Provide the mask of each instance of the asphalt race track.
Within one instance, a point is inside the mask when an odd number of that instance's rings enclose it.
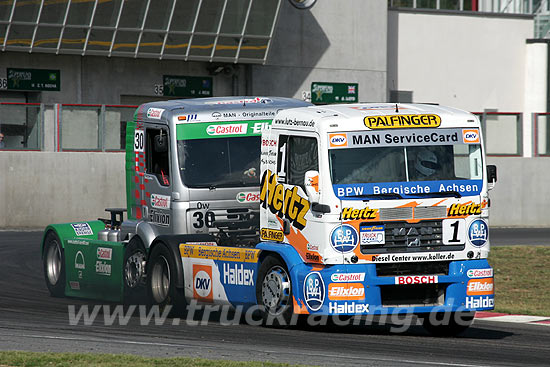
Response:
[[[478,321],[459,338],[436,338],[428,336],[420,326],[413,326],[405,333],[394,333],[389,326],[379,325],[365,327],[351,326],[299,327],[291,329],[276,329],[241,324],[226,326],[215,320],[201,326],[188,325],[185,320],[174,326],[174,319],[168,319],[164,325],[142,325],[139,317],[130,318],[127,324],[120,322],[107,326],[102,314],[90,325],[79,324],[70,326],[68,307],[73,304],[77,311],[87,303],[91,310],[96,303],[82,300],[50,297],[45,285],[39,251],[41,232],[14,232],[0,231],[0,284],[2,292],[0,299],[0,349],[64,352],[125,353],[152,356],[184,356],[239,360],[253,360],[335,366],[362,365],[387,366],[424,365],[429,366],[511,366],[548,365],[550,358],[550,326]]]

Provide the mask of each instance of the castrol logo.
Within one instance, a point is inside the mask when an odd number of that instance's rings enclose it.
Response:
[[[347,136],[344,134],[330,134],[329,137],[329,141],[330,147],[342,147],[347,146]]]

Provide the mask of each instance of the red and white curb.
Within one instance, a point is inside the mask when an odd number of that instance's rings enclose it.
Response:
[[[543,325],[550,326],[550,317],[537,316],[519,315],[507,314],[503,313],[485,312],[476,312],[475,319],[478,319],[486,321],[509,322],[514,323],[519,323],[538,324]]]

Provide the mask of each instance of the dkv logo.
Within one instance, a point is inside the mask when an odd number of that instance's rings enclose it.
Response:
[[[212,271],[211,266],[193,264],[193,290],[194,298],[198,300],[207,301],[211,302],[213,300],[212,283]]]
[[[480,137],[479,130],[475,129],[464,129],[463,132],[463,139],[464,143],[480,143]]]
[[[329,141],[330,147],[344,147],[348,145],[347,142],[347,136],[344,134],[329,134]]]

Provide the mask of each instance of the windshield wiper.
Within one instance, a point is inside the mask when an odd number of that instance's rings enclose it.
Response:
[[[345,197],[363,198],[367,198],[365,199],[372,198],[391,199],[403,199],[403,198],[400,194],[394,193],[385,193],[381,194],[368,194],[354,195],[347,196]]]
[[[459,192],[452,190],[448,190],[450,191],[445,191],[426,193],[421,193],[411,194],[411,196],[428,197],[450,197],[461,198],[462,196]]]

